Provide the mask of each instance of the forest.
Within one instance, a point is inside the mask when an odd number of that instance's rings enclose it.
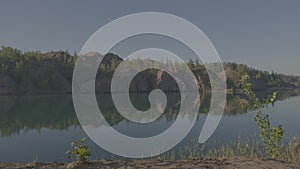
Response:
[[[78,57],[76,53],[71,54],[67,51],[52,51],[44,53],[37,51],[23,51],[10,47],[2,46],[0,52],[0,94],[25,94],[48,93],[71,93],[72,75],[75,64]],[[239,78],[244,75],[248,75],[253,85],[254,90],[277,89],[294,89],[300,87],[300,77],[292,75],[287,75],[266,71],[261,71],[243,64],[231,63],[224,63],[224,69],[226,74],[227,88],[231,90],[241,89]],[[122,62],[122,58],[112,53],[107,53],[99,66],[96,82],[97,83],[96,87],[101,88],[98,92],[108,92],[110,88],[110,80],[118,64]],[[152,81],[156,81],[158,74],[158,70],[149,70],[146,71],[136,79],[131,89],[136,92],[144,92],[161,87],[153,85]],[[209,90],[210,86],[209,77],[204,65],[200,64],[199,60],[190,60],[186,63],[197,79],[200,90]],[[165,84],[165,90],[176,91],[174,85]],[[137,59],[133,65],[137,68],[141,62]],[[178,68],[177,63],[168,63],[170,68],[171,66]],[[142,80],[146,80],[146,82],[141,82]]]

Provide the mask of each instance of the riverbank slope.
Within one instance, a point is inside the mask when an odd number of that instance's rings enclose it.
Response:
[[[263,169],[267,168],[278,169],[300,169],[300,164],[294,164],[276,160],[270,159],[246,158],[242,157],[232,157],[230,158],[223,158],[217,159],[209,158],[205,158],[190,160],[167,161],[159,160],[106,160],[92,161],[82,165],[77,168],[82,169],[96,169],[125,168],[164,168],[168,169],[179,168],[188,169],[186,168],[211,169]],[[67,164],[54,162],[48,163],[33,162],[31,163],[0,163],[0,168],[3,169],[48,169],[52,169],[56,168],[59,169],[63,169],[67,168]]]

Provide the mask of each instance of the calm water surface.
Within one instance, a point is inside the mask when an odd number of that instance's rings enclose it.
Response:
[[[66,161],[65,153],[70,147],[70,142],[86,136],[79,124],[73,107],[71,95],[58,95],[56,96],[0,96],[0,161],[16,161],[23,162],[36,160],[41,161]],[[147,137],[157,135],[170,127],[176,118],[179,108],[177,104],[180,99],[180,95],[173,93],[169,93],[168,96],[167,110],[160,118],[153,122],[148,124],[139,124],[131,122],[123,118],[115,109],[109,95],[105,94],[97,96],[99,106],[109,124],[119,131],[129,136],[140,137]],[[207,142],[214,142],[227,143],[238,138],[248,138],[258,133],[254,120],[255,112],[246,112],[240,106],[240,102],[245,98],[241,95],[228,95],[227,102],[224,115],[217,129],[214,134]],[[280,100],[266,110],[270,115],[272,124],[282,124],[285,131],[285,137],[300,136],[300,111],[300,101],[299,92],[290,91],[280,92]],[[198,139],[200,132],[208,111],[210,99],[209,95],[203,95],[201,98],[201,106],[199,112],[199,117],[190,133],[173,151],[175,151],[185,146],[191,146],[193,141]],[[88,138],[86,144],[88,144],[91,150],[93,159],[104,159],[118,158],[100,148]],[[131,100],[136,109],[145,110],[149,107],[146,94],[131,94]],[[268,93],[257,93],[263,98]]]

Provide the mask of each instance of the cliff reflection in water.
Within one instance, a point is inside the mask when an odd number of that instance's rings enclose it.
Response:
[[[74,109],[71,95],[55,95],[51,96],[0,96],[0,137],[8,137],[17,135],[22,131],[34,130],[39,131],[43,128],[58,130],[66,130],[71,127],[80,127]],[[180,93],[166,93],[168,100],[166,108],[163,114],[158,119],[153,122],[142,124],[136,124],[126,119],[119,114],[114,106],[110,94],[103,94],[97,95],[98,104],[100,109],[108,123],[112,126],[115,126],[122,122],[131,125],[138,125],[142,128],[150,128],[162,123],[166,123],[161,128],[153,132],[149,132],[149,135],[154,135],[163,131],[167,128],[172,125],[172,123],[177,117],[180,106]],[[247,113],[247,111],[240,106],[241,101],[247,103],[247,98],[241,94],[227,94],[227,100],[224,112],[224,116],[233,116]],[[134,92],[130,97],[132,103],[139,111],[147,110],[150,106],[148,99],[148,95],[144,93],[139,94]],[[210,94],[201,94],[201,105],[198,113],[208,113],[210,105]],[[291,91],[283,91],[279,92],[279,101],[295,96],[300,96],[300,91],[295,90]],[[258,92],[259,97],[265,97],[273,91],[267,92]],[[140,120],[148,117],[141,117],[137,116],[136,118]],[[124,133],[126,133],[125,128],[124,131],[119,131]],[[123,130],[119,128],[118,130]]]

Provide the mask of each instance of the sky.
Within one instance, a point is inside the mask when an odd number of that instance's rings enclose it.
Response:
[[[149,1],[143,0],[113,1],[115,0],[102,1],[50,0],[46,1],[32,0],[21,1],[15,0],[2,0],[0,3],[0,45],[10,46],[24,50],[39,50],[44,52],[54,50],[64,50],[68,49],[69,52],[79,52],[83,45],[92,34],[107,23],[120,17],[139,12],[161,12],[176,15],[185,19],[191,22],[202,30],[213,43],[223,62],[234,62],[246,64],[259,69],[288,74],[300,75],[300,24],[299,20],[300,16],[300,1],[296,0],[256,0],[248,1],[244,0],[208,1],[188,1],[166,0],[162,1],[154,0]]]

